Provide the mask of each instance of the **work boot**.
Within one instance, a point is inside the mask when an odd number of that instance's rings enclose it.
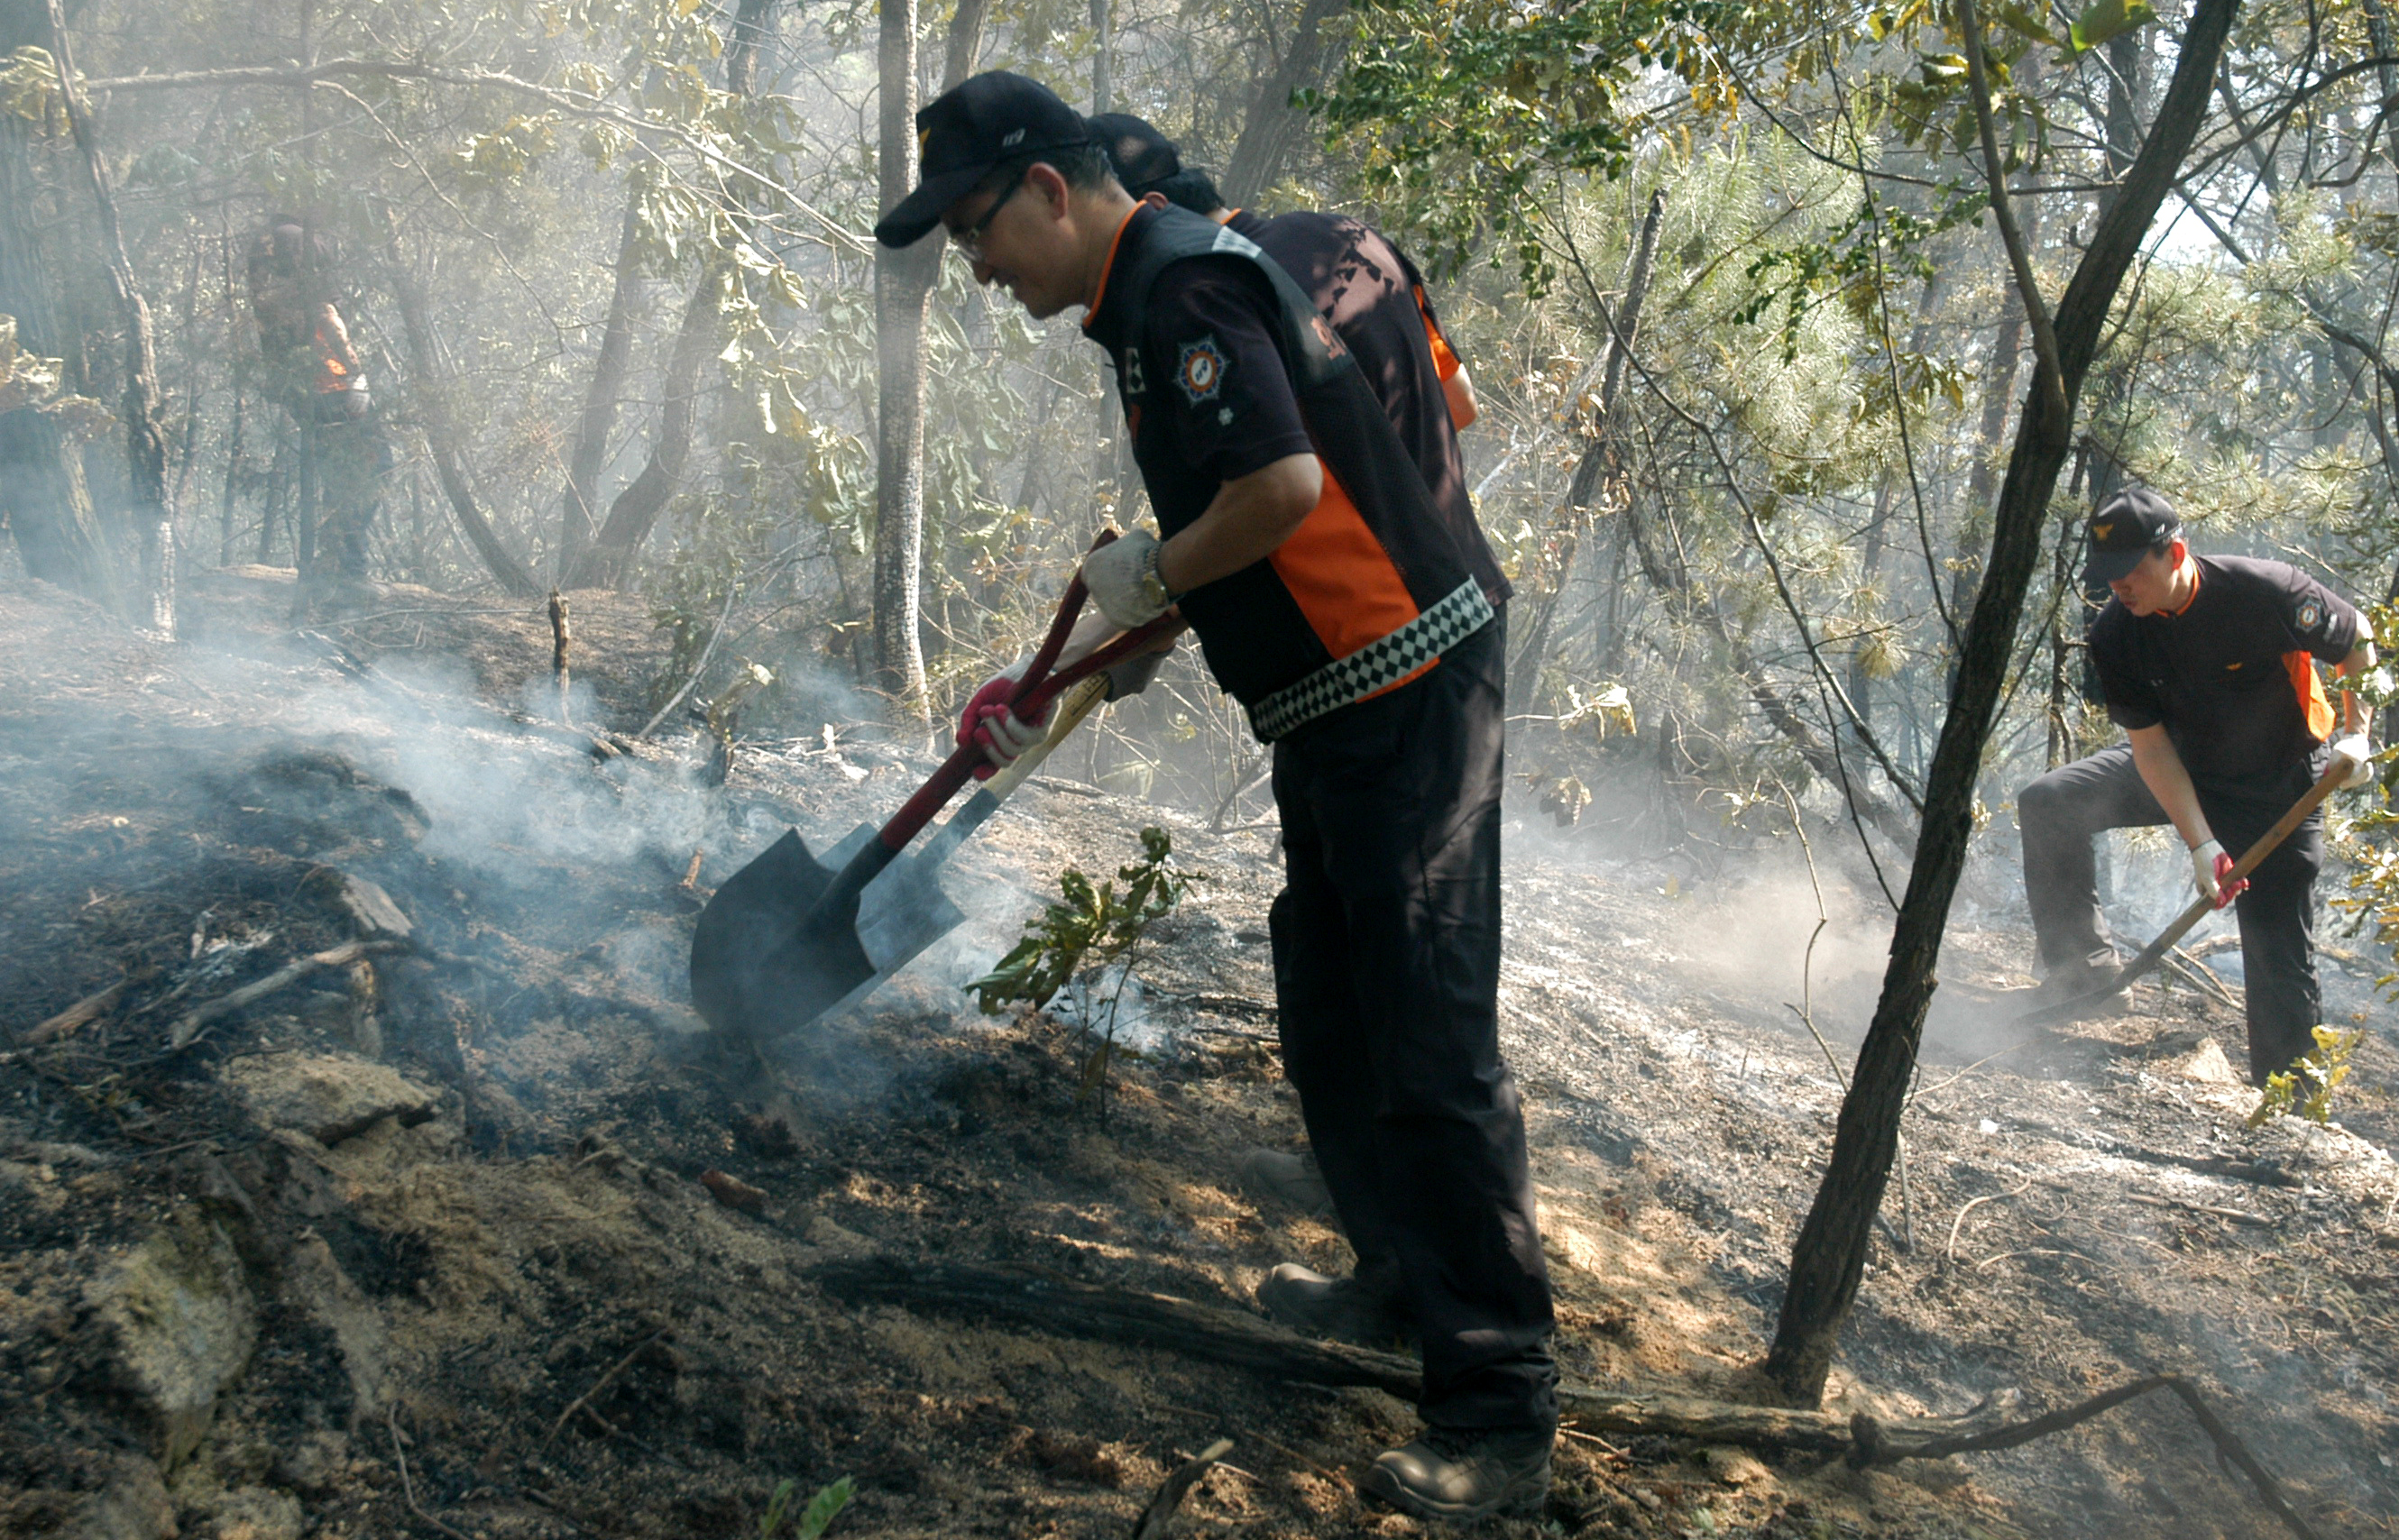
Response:
[[[1330,1277],[1294,1263],[1276,1266],[1256,1290],[1257,1301],[1272,1319],[1304,1334],[1387,1350],[1407,1334],[1408,1322],[1394,1294],[1349,1277]]]
[[[1545,1503],[1551,1485],[1551,1452],[1555,1435],[1552,1429],[1453,1429],[1433,1427],[1404,1446],[1380,1454],[1362,1483],[1364,1491],[1412,1515],[1471,1523],[1504,1512],[1538,1511]]]
[[[2060,964],[2051,969],[2031,993],[2031,1003],[2037,1007],[2044,1007],[2081,997],[2103,987],[2113,979],[2120,966],[2112,952],[2103,952],[2082,960]]]
[[[1294,1155],[1260,1146],[1244,1151],[1236,1163],[1236,1173],[1240,1185],[1254,1196],[1274,1199],[1300,1211],[1319,1218],[1331,1215],[1334,1202],[1313,1154]]]

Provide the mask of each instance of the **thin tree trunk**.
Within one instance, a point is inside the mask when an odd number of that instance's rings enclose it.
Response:
[[[1266,76],[1251,104],[1220,183],[1224,197],[1236,208],[1248,205],[1272,185],[1281,173],[1290,147],[1307,118],[1291,101],[1294,92],[1321,82],[1331,61],[1321,25],[1346,8],[1347,0],[1305,0],[1281,62]]]
[[[1511,709],[1520,713],[1529,708],[1557,610],[1579,552],[1580,534],[1578,514],[1593,501],[1602,471],[1611,460],[1610,431],[1651,275],[1663,207],[1663,191],[1655,191],[1650,198],[1628,262],[1625,295],[1605,343],[1601,393],[1591,419],[1588,443],[1570,481],[1564,510],[1567,528],[1553,586],[1544,599],[1511,670]]]
[[[1896,493],[1891,476],[1887,473],[1877,490],[1874,516],[1864,533],[1864,544],[1861,561],[1860,586],[1870,592],[1879,574],[1888,546],[1888,525]],[[1846,688],[1861,720],[1872,724],[1875,679],[1863,663],[1862,654],[1852,652]]]
[[[2116,295],[2206,114],[2206,96],[2240,0],[2196,0],[2173,79],[2150,132],[2093,236],[2054,314],[2058,378],[2038,363],[1997,507],[1990,559],[1963,635],[1948,710],[1928,776],[1922,821],[1907,887],[1898,913],[1881,994],[1841,1108],[1827,1169],[1796,1243],[1787,1290],[1765,1371],[1796,1405],[1818,1404],[1842,1327],[1854,1302],[1890,1173],[1948,912],[1968,850],[1976,778],[2012,658],[2025,593],[2040,553],[2049,498],[2072,446],[2072,413]]]
[[[921,273],[941,260],[937,231],[908,251],[878,247],[874,258],[878,373],[876,515],[873,586],[874,687],[888,696],[898,717],[919,723],[929,720],[919,628],[923,531],[924,331],[929,286]],[[884,0],[879,54],[881,207],[891,208],[913,187],[915,163],[914,129],[915,0]]]
[[[435,353],[422,292],[402,251],[389,207],[377,204],[384,223],[393,287],[406,333],[413,370],[412,386],[437,477],[467,539],[499,585],[513,597],[535,598],[543,591],[526,566],[507,549],[478,504],[467,480],[445,399],[435,376]]]
[[[714,344],[725,285],[739,281],[716,259],[706,263],[684,309],[670,357],[657,429],[644,470],[616,498],[592,545],[572,565],[562,568],[560,587],[615,586],[622,582],[676,488],[691,454],[699,371]],[[744,95],[755,93],[755,63],[773,0],[743,0],[735,17],[726,76],[727,89]]]
[[[614,587],[622,581],[676,487],[691,454],[699,370],[713,348],[725,273],[720,263],[711,261],[686,301],[670,359],[657,432],[643,471],[611,504],[608,517],[582,561],[562,579],[562,587]]]
[[[598,479],[607,458],[608,440],[614,429],[630,353],[631,312],[639,294],[638,249],[639,213],[637,201],[629,197],[613,271],[612,293],[602,339],[569,455],[568,482],[562,495],[557,571],[562,575],[578,567],[598,532]]]
[[[775,0],[740,0],[732,25],[725,67],[726,88],[730,93],[746,97],[756,95],[758,63],[768,32]]]
[[[159,415],[162,409],[151,313],[130,269],[109,175],[74,66],[61,0],[47,0],[51,44],[62,101],[95,203],[110,287],[126,331],[126,381],[120,409],[127,433],[127,458],[133,507],[139,524],[148,625],[171,636],[176,624],[174,527],[165,476],[167,438]]]

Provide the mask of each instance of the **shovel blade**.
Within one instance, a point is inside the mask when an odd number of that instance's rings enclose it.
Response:
[[[759,1041],[772,1040],[803,1027],[876,976],[876,969],[859,939],[857,909],[810,919],[812,910],[846,860],[874,831],[863,829],[819,862],[794,831],[789,832],[720,886],[696,922],[690,965],[690,980],[695,1008],[718,1032]]]

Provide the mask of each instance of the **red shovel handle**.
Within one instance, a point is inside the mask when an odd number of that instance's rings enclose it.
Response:
[[[1022,708],[1037,718],[1045,712],[1055,695],[1077,681],[1123,659],[1128,654],[1117,650],[1132,637],[1120,638],[1054,678],[1049,673],[1072,631],[1088,593],[1078,570],[1059,605],[1049,631],[1010,698],[1011,709]],[[924,828],[947,802],[971,778],[975,766],[985,762],[981,744],[961,745],[879,831],[878,843],[889,851],[899,851]],[[1104,528],[1090,548],[1094,551],[1118,538],[1118,531]],[[1147,634],[1154,642],[1159,621],[1131,636]]]

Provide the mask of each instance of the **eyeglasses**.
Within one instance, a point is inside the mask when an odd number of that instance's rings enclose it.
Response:
[[[983,256],[982,245],[997,215],[1023,186],[1027,168],[1021,166],[1014,170],[986,211],[969,227],[949,231],[950,238],[959,251],[972,262],[980,262]]]

